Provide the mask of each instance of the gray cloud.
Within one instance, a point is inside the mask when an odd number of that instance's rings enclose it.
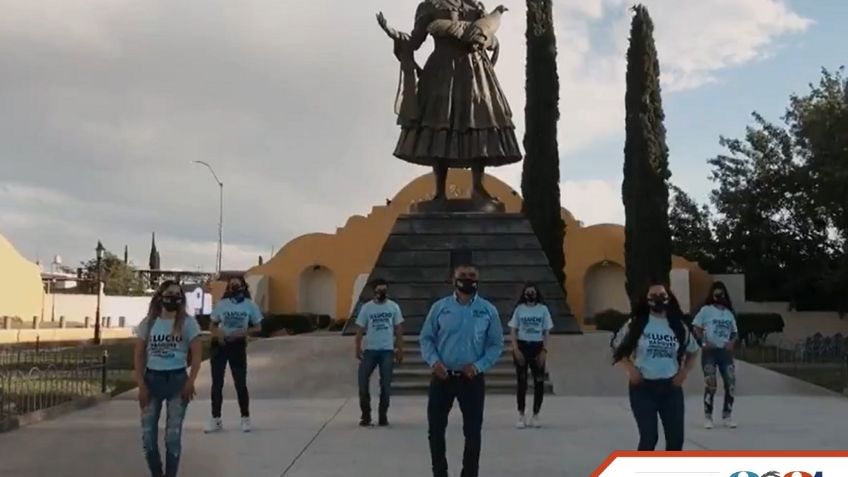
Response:
[[[218,191],[207,171],[190,163],[194,160],[210,161],[225,184],[225,267],[242,268],[299,234],[314,231],[331,232],[351,214],[364,214],[425,169],[401,163],[390,155],[398,134],[391,108],[398,73],[389,42],[373,21],[375,12],[382,9],[397,28],[408,29],[417,0],[312,1],[276,0],[183,0],[177,3],[163,0],[64,0],[60,2],[0,1],[0,130],[0,231],[29,257],[63,254],[70,262],[89,258],[98,238],[117,253],[128,243],[134,261],[145,264],[151,230],[157,232],[165,266],[212,268],[214,261]],[[624,6],[613,0],[582,1],[558,9],[564,106],[571,111],[564,118],[563,152],[572,154],[615,131],[619,124],[621,48],[600,55],[591,48],[587,26],[605,12],[613,18],[610,35],[618,35],[627,14]],[[681,63],[681,75],[690,79],[753,58],[774,35],[800,28],[780,2],[757,0],[761,10],[745,9],[743,44],[722,47],[720,60],[708,55],[712,43],[698,43],[695,65]],[[519,129],[523,123],[523,2],[513,1],[515,7],[504,21],[499,75],[514,108]],[[496,172],[517,188],[520,168],[515,166]],[[749,28],[760,14],[772,28]],[[668,21],[684,9],[668,5]]]

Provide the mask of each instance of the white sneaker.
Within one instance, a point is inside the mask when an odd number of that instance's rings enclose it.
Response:
[[[222,431],[223,429],[222,419],[213,417],[208,420],[204,428],[204,433],[212,433]]]
[[[527,425],[526,419],[524,414],[519,414],[519,418],[516,424],[516,428],[519,429],[524,429],[528,426]]]
[[[737,428],[737,423],[730,418],[728,417],[723,420],[723,422],[724,426],[728,428],[733,429]]]
[[[541,425],[538,414],[534,414],[531,419],[529,426],[533,428],[539,428],[542,426]]]
[[[242,417],[241,420],[241,430],[246,433],[251,431],[252,430],[250,417]]]
[[[714,423],[712,419],[712,418],[707,417],[705,421],[704,426],[705,429],[713,429],[714,427]]]

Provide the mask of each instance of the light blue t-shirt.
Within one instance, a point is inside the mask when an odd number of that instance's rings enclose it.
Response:
[[[464,365],[473,364],[478,372],[484,373],[496,363],[503,351],[503,330],[497,309],[488,301],[476,294],[468,304],[461,304],[455,296],[451,295],[440,300],[433,304],[428,313],[420,334],[420,342],[422,357],[431,368],[440,360],[449,371],[461,371]]]
[[[665,318],[651,316],[638,343],[633,360],[634,365],[640,372],[643,378],[649,380],[668,379],[674,377],[679,370],[678,352],[680,345],[673,331]],[[699,349],[697,342],[687,329],[687,335],[686,352],[695,354]],[[616,347],[620,344],[627,332],[630,322],[629,320],[619,332],[616,338]]]
[[[213,310],[211,314],[210,320],[214,323],[218,324],[225,337],[229,336],[238,331],[245,331],[250,327],[257,326],[261,323],[263,316],[257,305],[251,299],[245,299],[241,303],[229,298],[221,300]]]
[[[519,341],[536,342],[543,342],[545,332],[553,329],[553,324],[549,309],[546,305],[542,304],[529,305],[527,304],[520,304],[515,309],[511,319],[508,323],[509,328],[517,329],[517,336]]]
[[[366,344],[364,349],[369,350],[393,350],[395,342],[395,327],[404,322],[400,308],[394,301],[387,299],[382,303],[378,303],[372,300],[362,305],[356,320],[356,324],[361,327],[366,329]]]
[[[146,319],[137,327],[136,336],[143,340],[147,339],[146,346],[147,353],[146,362],[147,369],[162,371],[185,369],[188,365],[188,354],[191,342],[201,334],[200,328],[195,318],[188,315],[184,320],[181,335],[174,337],[172,331],[176,320],[159,318],[155,320],[149,335],[147,331],[148,323]]]
[[[722,309],[712,305],[706,305],[697,312],[693,325],[704,330],[704,342],[718,348],[723,348],[730,341],[732,336],[738,333],[735,317],[729,309],[725,308]]]

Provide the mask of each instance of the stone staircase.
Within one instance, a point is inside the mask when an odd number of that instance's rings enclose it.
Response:
[[[417,213],[402,215],[398,218],[378,258],[369,278],[381,277],[389,282],[389,296],[400,305],[405,318],[404,332],[413,336],[419,333],[431,304],[438,299],[451,294],[453,290],[451,275],[453,267],[461,262],[472,261],[480,271],[479,293],[495,306],[505,327],[525,282],[532,281],[537,284],[550,310],[554,324],[553,334],[580,334],[581,330],[565,299],[564,291],[556,278],[528,220],[522,214],[494,213]],[[354,318],[362,303],[371,299],[371,289],[365,287],[354,310]],[[353,334],[355,330],[351,318],[344,329],[344,334]]]
[[[404,336],[404,362],[400,365],[395,365],[392,384],[392,395],[427,395],[431,374],[430,367],[422,360],[418,336]],[[487,392],[491,394],[514,394],[517,386],[517,382],[512,357],[512,349],[511,344],[507,339],[504,352],[498,361],[485,375]],[[545,394],[553,394],[553,388],[550,380],[546,379]],[[528,377],[528,397],[533,393],[532,377]]]

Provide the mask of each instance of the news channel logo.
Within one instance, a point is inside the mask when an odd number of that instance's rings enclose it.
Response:
[[[761,474],[751,471],[738,471],[731,474],[730,477],[823,477],[823,473],[820,471],[813,472],[803,471],[793,471],[787,472],[771,471]]]

